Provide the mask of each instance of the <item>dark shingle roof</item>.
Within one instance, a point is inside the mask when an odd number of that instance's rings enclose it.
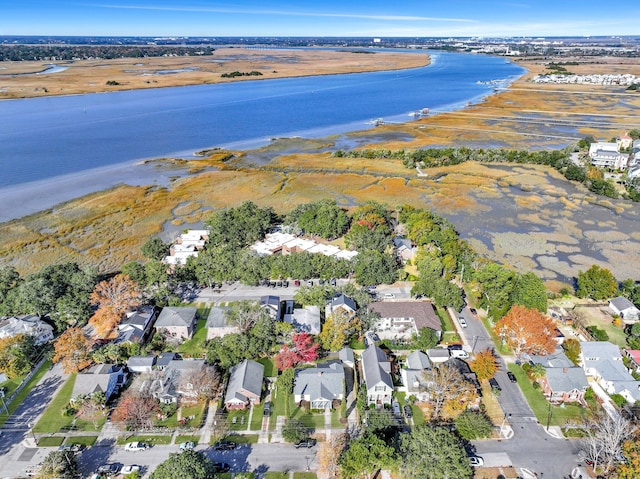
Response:
[[[369,308],[379,314],[381,318],[412,318],[414,321],[418,330],[427,327],[436,331],[442,331],[440,320],[436,314],[432,304],[425,301],[398,301],[394,302],[376,302],[369,305]]]
[[[183,326],[190,327],[193,323],[195,319],[197,308],[193,307],[164,307],[156,322],[156,327],[164,327]]]

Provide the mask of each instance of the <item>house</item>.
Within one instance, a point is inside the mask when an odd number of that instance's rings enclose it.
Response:
[[[634,403],[640,399],[640,381],[636,381],[627,369],[623,363],[620,349],[615,345],[607,341],[602,341],[598,342],[594,341],[588,342],[580,342],[581,348],[581,363],[587,377],[591,377],[609,394],[620,394],[629,402]]]
[[[468,363],[463,360],[459,358],[452,357],[443,364],[455,368],[464,378],[474,386],[478,395],[477,400],[473,403],[467,405],[467,407],[472,408],[479,407],[480,403],[480,398],[482,389],[480,383],[477,378],[476,374],[472,371]]]
[[[309,403],[311,409],[327,409],[332,408],[333,401],[338,400],[343,400],[345,395],[345,376],[344,365],[339,361],[332,361],[317,365],[313,368],[298,369],[295,371],[294,386],[293,390],[295,403],[299,406],[302,401]]]
[[[624,297],[620,296],[609,301],[609,305],[610,309],[622,319],[625,324],[633,324],[637,322],[640,318],[640,310],[628,299]]]
[[[618,146],[619,150],[628,149],[632,147],[633,143],[633,138],[626,133],[616,139],[616,143]]]
[[[197,309],[194,307],[164,307],[155,324],[156,330],[160,333],[165,334],[171,338],[180,339],[185,340],[191,338],[196,326],[196,315]]]
[[[396,302],[376,302],[369,305],[369,309],[379,314],[381,318],[375,322],[373,328],[380,339],[402,339],[409,340],[422,329],[427,327],[435,331],[438,337],[440,337],[442,328],[440,320],[435,311],[431,302],[423,301],[398,301]]]
[[[180,400],[195,400],[198,395],[198,387],[190,381],[190,376],[197,373],[206,367],[205,361],[201,359],[190,359],[186,360],[172,359],[166,365],[164,369],[155,371],[149,385],[149,392],[162,403],[176,403]]]
[[[209,230],[188,230],[178,236],[170,248],[170,254],[163,259],[163,262],[171,266],[181,265],[185,265],[189,257],[197,257],[199,252],[205,248],[205,245],[209,235]]]
[[[264,366],[257,362],[250,360],[245,360],[240,363],[232,367],[230,371],[230,376],[225,397],[225,405],[227,409],[243,409],[249,406],[260,402],[264,372]]]
[[[412,246],[411,240],[401,237],[397,237],[392,240],[396,249],[396,254],[401,261],[405,263],[414,259],[416,254],[416,248]]]
[[[275,321],[279,321],[281,318],[280,297],[272,295],[267,296],[262,296],[260,299],[259,304],[261,308],[268,312],[269,316]]]
[[[296,331],[297,332],[302,333],[302,332],[314,335],[320,334],[321,330],[321,323],[320,308],[316,305],[310,305],[303,308],[295,308],[291,314],[284,314],[284,321],[292,324]]]
[[[394,388],[391,376],[391,364],[385,352],[374,344],[370,344],[362,354],[361,359],[363,377],[367,392],[367,404],[374,404],[378,407],[385,405],[391,404]]]
[[[124,319],[118,324],[118,337],[115,342],[118,343],[136,343],[141,344],[145,342],[149,337],[157,317],[157,309],[151,306],[141,308],[136,311],[128,313]]]
[[[332,256],[337,258],[350,260],[358,254],[356,251],[343,250],[336,246],[327,244],[319,243],[311,239],[302,238],[292,234],[279,231],[275,231],[266,235],[263,241],[257,242],[249,247],[261,256],[278,254],[285,255],[296,253],[306,252],[312,254],[322,254],[326,256]]]
[[[16,317],[11,317],[0,319],[0,339],[16,336],[20,334],[34,336],[36,345],[40,345],[53,339],[53,326],[42,320],[39,316],[31,315]]]
[[[130,372],[141,373],[150,373],[155,365],[157,359],[155,355],[149,355],[147,356],[132,356],[128,359],[126,364],[127,368]]]
[[[111,364],[97,364],[78,373],[73,388],[71,397],[74,398],[81,396],[87,396],[99,392],[104,394],[106,403],[125,385],[127,379],[127,375],[123,367]]]
[[[176,360],[181,358],[177,353],[171,352],[162,352],[158,357],[156,361],[156,368],[159,370],[164,370],[168,365],[171,361]]]
[[[349,346],[344,346],[338,353],[339,358],[346,367],[353,368],[355,364],[354,351]]]
[[[240,332],[238,325],[230,321],[227,316],[229,309],[228,307],[212,306],[207,319],[205,326],[207,332],[206,339],[208,340],[225,336],[229,334],[238,333]]]
[[[325,318],[337,314],[342,314],[346,315],[349,319],[354,318],[356,314],[357,308],[355,301],[351,298],[343,294],[339,294],[332,298],[328,303],[325,308]]]
[[[427,349],[426,353],[432,363],[436,364],[443,363],[449,360],[451,356],[449,349],[445,348],[435,348],[431,349]]]
[[[428,401],[429,395],[426,391],[426,380],[423,375],[425,371],[432,369],[433,365],[428,356],[423,351],[415,351],[408,355],[405,361],[405,367],[400,370],[402,386],[399,390],[405,392],[407,396],[414,396],[418,402]]]
[[[543,356],[539,356],[533,355],[529,357],[530,361],[535,364],[541,364],[545,369],[545,376],[537,380],[540,385],[545,396],[549,402],[556,403],[565,403],[575,402],[586,405],[584,397],[586,391],[589,386],[584,369],[573,364],[564,353],[563,349],[559,347],[549,355]]]
[[[588,154],[592,165],[598,167],[616,169],[626,169],[629,155],[620,153],[618,144],[614,142],[595,142],[590,145],[589,152]]]

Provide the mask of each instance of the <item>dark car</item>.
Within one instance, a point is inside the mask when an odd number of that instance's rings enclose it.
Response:
[[[230,471],[230,465],[226,463],[223,463],[217,462],[213,464],[213,472],[216,473],[226,473]]]
[[[219,451],[234,450],[237,446],[237,444],[233,442],[227,441],[221,441],[217,443],[216,443],[214,447],[214,449]]]
[[[310,448],[316,445],[317,444],[317,440],[312,438],[308,438],[299,442],[295,445],[296,448],[307,447],[305,448]]]
[[[477,315],[477,310],[474,308],[470,308],[470,312],[474,315]]]
[[[516,383],[517,381],[517,379],[515,375],[510,371],[506,373],[509,379],[512,383]]]
[[[408,405],[404,405],[403,409],[404,411],[404,413],[407,418],[411,418],[412,416],[412,410],[410,406]]]
[[[71,443],[72,444],[67,444],[59,446],[59,450],[62,451],[75,452],[73,453],[78,452],[84,449],[85,446],[81,444],[77,444]]]
[[[489,383],[494,393],[499,393],[501,390],[501,388],[499,384],[495,378],[490,378],[489,381]]]
[[[121,465],[112,463],[110,464],[104,464],[98,467],[97,472],[100,474],[117,474],[120,470],[120,466]]]
[[[463,350],[463,345],[461,344],[451,344],[446,347],[451,351],[452,350]]]
[[[270,415],[270,411],[271,403],[270,401],[266,401],[264,404],[264,414],[265,416],[269,416]]]

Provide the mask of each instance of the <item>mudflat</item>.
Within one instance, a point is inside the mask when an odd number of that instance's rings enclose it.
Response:
[[[411,54],[362,50],[329,51],[321,50],[260,50],[237,48],[219,48],[214,51],[213,55],[197,56],[131,58],[108,60],[84,60],[65,62],[0,62],[0,99],[21,98],[89,93],[232,82],[251,80],[402,69],[429,65],[429,56],[425,53],[415,53]],[[251,75],[227,77],[221,75],[234,72],[245,73],[258,72]],[[46,73],[53,63],[61,69]]]

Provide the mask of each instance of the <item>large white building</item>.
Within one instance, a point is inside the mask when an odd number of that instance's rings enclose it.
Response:
[[[42,320],[37,316],[30,315],[21,317],[12,317],[0,319],[0,339],[16,336],[20,334],[35,336],[35,345],[42,344],[53,339],[53,327],[49,324]]]
[[[616,142],[595,142],[590,145],[589,152],[590,163],[594,166],[603,168],[620,169],[624,169],[627,167],[629,155],[627,154],[620,153],[619,148],[619,144]]]

